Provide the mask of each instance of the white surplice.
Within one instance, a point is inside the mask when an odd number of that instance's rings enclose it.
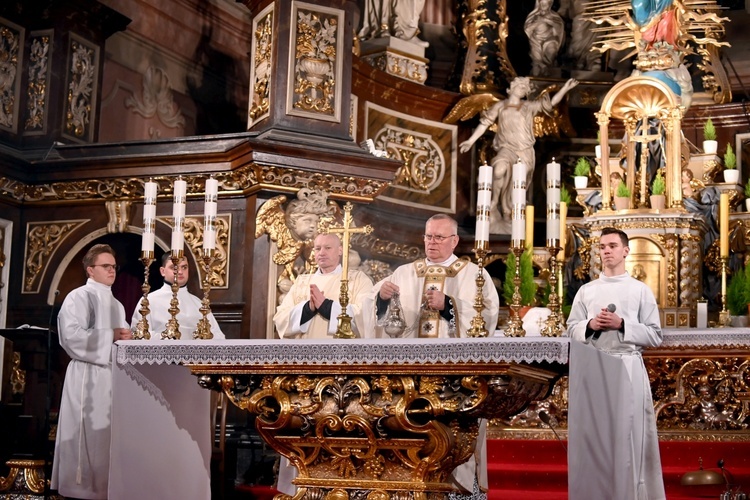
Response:
[[[85,285],[70,292],[63,302],[58,317],[58,328],[60,345],[72,359],[67,368],[62,393],[51,481],[51,487],[64,496],[86,499],[107,499],[110,456],[111,416],[111,389],[112,385],[111,356],[115,328],[127,328],[123,305],[112,295],[110,287],[89,279]]]
[[[282,302],[278,307],[273,319],[277,332],[281,338],[299,338],[318,339],[331,338],[336,332],[338,323],[337,318],[341,313],[340,296],[340,289],[342,268],[340,264],[332,272],[324,274],[319,270],[312,274],[299,275]],[[364,295],[368,293],[372,287],[372,282],[368,276],[360,271],[354,270],[348,272],[348,290],[349,302],[347,306],[347,313],[352,319],[352,329],[355,334],[361,336],[362,314],[361,302]],[[305,323],[301,322],[304,305],[310,300],[310,285],[316,285],[327,299],[332,299],[330,321],[318,314]]]
[[[150,293],[148,296],[150,313],[148,315],[150,340],[154,341],[161,340],[161,335],[171,317],[169,310],[173,294],[171,284],[165,283],[160,289]],[[185,285],[179,288],[177,296],[179,311],[176,316],[182,340],[191,340],[198,324],[202,318],[201,307],[201,299],[190,293]],[[225,336],[212,313],[207,316],[214,339],[225,339]],[[135,329],[141,317],[140,309],[142,304],[142,296],[136,307],[131,320],[131,329]]]
[[[659,500],[665,498],[655,416],[648,375],[641,356],[642,348],[660,346],[662,339],[658,307],[649,286],[625,274],[613,277],[602,276],[580,288],[576,295],[568,321],[568,335],[572,338],[570,359],[568,423],[569,441],[568,466],[569,496],[571,500],[585,500],[597,498],[617,500]],[[586,338],[587,323],[611,304],[615,306],[615,313],[624,320],[624,330],[604,330],[598,338]]]

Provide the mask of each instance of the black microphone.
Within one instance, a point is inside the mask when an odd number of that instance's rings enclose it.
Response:
[[[561,438],[558,434],[554,426],[552,425],[550,415],[545,411],[538,411],[538,415],[541,421],[545,424],[552,430],[558,441],[564,449],[567,454],[567,450],[568,451],[566,446]]]
[[[616,305],[611,303],[607,306],[607,310],[612,313],[614,313],[616,310]]]

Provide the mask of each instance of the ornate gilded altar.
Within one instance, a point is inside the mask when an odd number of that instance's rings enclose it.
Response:
[[[136,369],[138,365],[185,364],[204,387],[224,392],[233,404],[257,416],[256,426],[265,441],[299,468],[296,499],[329,498],[415,499],[440,498],[453,489],[448,479],[455,467],[468,460],[474,452],[480,418],[508,417],[523,410],[532,401],[546,397],[555,381],[560,377],[568,358],[568,338],[482,338],[478,339],[311,341],[180,341],[161,344],[118,342],[117,366],[132,366],[123,373]]]

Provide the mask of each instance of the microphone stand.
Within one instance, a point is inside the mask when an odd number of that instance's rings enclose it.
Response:
[[[48,324],[47,342],[46,363],[46,400],[44,430],[44,444],[43,448],[44,458],[44,500],[50,498],[50,491],[51,469],[52,461],[50,458],[50,445],[49,440],[51,428],[52,387],[51,378],[52,339],[54,314],[59,290],[55,290],[53,297]]]

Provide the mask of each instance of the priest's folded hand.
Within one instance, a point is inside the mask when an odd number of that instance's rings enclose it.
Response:
[[[325,300],[326,298],[321,290],[314,284],[310,286],[310,306],[312,311],[319,309]]]

